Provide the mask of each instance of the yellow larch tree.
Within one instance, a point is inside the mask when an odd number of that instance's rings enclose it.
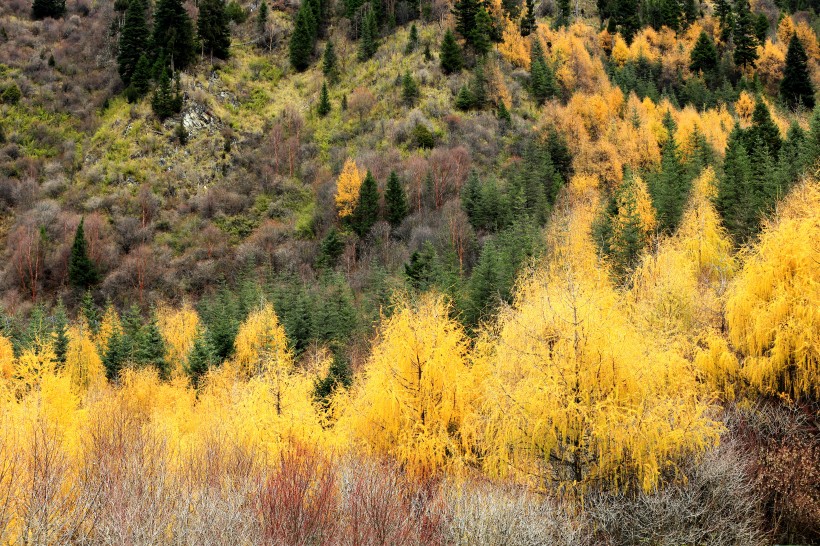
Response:
[[[441,295],[426,294],[416,303],[403,302],[390,318],[385,319],[379,337],[365,366],[360,382],[354,387],[353,398],[338,425],[350,434],[355,441],[371,452],[395,457],[410,473],[419,474],[431,473],[444,467],[456,468],[463,463],[473,436],[468,427],[471,395],[467,362],[467,339],[462,327],[450,317],[450,306]]]
[[[67,348],[64,372],[70,377],[71,383],[77,392],[84,392],[92,385],[102,385],[105,381],[105,372],[102,360],[87,326],[83,320],[80,324],[69,329],[69,342]]]
[[[703,399],[692,365],[673,351],[657,347],[634,327],[616,290],[611,287],[606,271],[596,264],[595,252],[590,239],[590,227],[597,210],[596,203],[579,204],[554,219],[548,239],[551,258],[520,281],[514,305],[500,313],[497,325],[483,336],[476,352],[476,375],[483,378],[485,433],[484,469],[493,474],[514,477],[542,489],[577,491],[591,484],[606,484],[615,489],[639,487],[649,491],[677,469],[674,462],[705,450],[716,442],[722,427],[709,416],[711,405]]]
[[[165,357],[171,368],[173,377],[182,377],[185,373],[185,363],[200,328],[200,322],[198,314],[189,303],[185,302],[181,307],[176,309],[166,305],[160,306],[157,312],[158,326],[166,347]]]
[[[122,332],[122,327],[119,315],[113,305],[109,302],[104,313],[98,330],[94,340],[101,355],[105,353],[108,347],[108,341],[115,332]]]
[[[820,183],[810,178],[794,189],[779,208],[778,217],[766,225],[758,243],[748,251],[744,265],[730,288],[726,308],[726,318],[731,343],[742,355],[743,375],[755,390],[766,395],[782,395],[793,399],[820,398]]]
[[[0,334],[0,379],[7,380],[11,378],[14,372],[16,362],[12,342],[4,335]]]
[[[280,323],[272,304],[265,301],[259,308],[252,312],[240,326],[235,341],[235,353],[234,360],[240,372],[249,377],[270,372],[276,373],[280,369],[288,370],[293,367],[293,356],[289,346],[284,328]]]
[[[520,68],[529,69],[530,65],[530,44],[528,40],[521,35],[518,25],[513,22],[509,17],[505,17],[502,35],[502,41],[498,46],[499,53],[509,62],[514,66]]]
[[[359,195],[359,190],[365,174],[359,169],[354,160],[347,159],[337,180],[337,191],[335,201],[339,218],[346,218],[352,214],[358,201]]]
[[[57,359],[53,349],[53,345],[50,339],[48,340],[37,338],[32,342],[31,346],[23,350],[16,362],[14,375],[18,388],[21,392],[25,392],[39,385],[42,378],[48,375],[53,375]]]

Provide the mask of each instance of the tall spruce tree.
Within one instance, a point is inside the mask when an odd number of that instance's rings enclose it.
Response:
[[[151,65],[146,54],[140,56],[135,69],[131,77],[131,82],[125,92],[126,98],[129,102],[136,102],[143,97],[147,95],[151,87]]]
[[[701,31],[690,56],[690,70],[695,73],[701,71],[706,74],[713,72],[717,66],[718,58],[718,53],[714,42],[711,38],[705,31]]]
[[[668,111],[663,121],[667,132],[667,138],[662,147],[660,172],[650,178],[649,190],[657,215],[658,225],[661,231],[671,234],[676,229],[681,219],[691,188],[691,180],[688,176],[683,164],[680,152],[674,138],[674,123]]]
[[[154,26],[151,40],[152,48],[157,52],[162,52],[173,71],[182,70],[188,66],[194,59],[194,32],[192,22],[181,0],[158,0],[154,14]]]
[[[794,109],[800,106],[810,110],[814,108],[815,103],[814,90],[809,74],[807,54],[799,38],[794,33],[790,40],[786,57],[783,78],[780,84],[780,94],[783,100],[789,108]]]
[[[165,357],[165,343],[160,332],[157,320],[156,313],[152,311],[148,321],[140,330],[138,338],[138,344],[134,349],[135,359],[141,366],[150,366],[155,368],[161,378],[166,379],[170,376],[170,366]]]
[[[493,20],[487,9],[482,5],[478,11],[475,18],[475,26],[472,31],[472,38],[469,40],[475,53],[480,56],[485,55],[489,52],[492,47],[493,41],[494,25]]]
[[[226,13],[225,0],[200,0],[197,25],[199,37],[204,53],[220,59],[227,59],[229,55],[229,49],[231,40],[230,36],[229,19]]]
[[[65,308],[61,299],[59,302],[54,314],[53,345],[54,352],[58,363],[65,364],[69,341],[68,328],[68,320]]]
[[[150,38],[146,10],[142,1],[132,0],[128,5],[118,42],[118,54],[117,59],[119,75],[126,87],[131,83],[132,75],[136,72],[139,61],[147,52]]]
[[[332,40],[328,40],[324,51],[322,68],[323,74],[328,82],[332,85],[338,82],[340,77],[338,65],[338,59],[335,51],[335,47]]]
[[[267,33],[267,25],[269,17],[269,9],[266,1],[264,0],[260,3],[256,18],[256,31],[260,38],[262,42],[266,42],[265,37]]]
[[[404,104],[409,107],[412,107],[418,99],[420,93],[418,84],[416,82],[409,71],[406,71],[402,79],[402,99]]]
[[[210,368],[215,365],[215,357],[213,347],[211,346],[209,337],[206,331],[201,330],[196,335],[187,359],[186,366],[186,371],[194,387],[198,388],[202,379],[207,373]]]
[[[58,18],[63,16],[65,12],[65,0],[34,0],[32,6],[32,17],[35,19],[54,18]]]
[[[455,18],[455,29],[464,39],[468,45],[472,45],[472,41],[475,35],[476,23],[476,18],[482,6],[481,0],[456,0],[452,11]]]
[[[394,229],[400,226],[402,222],[409,212],[409,208],[406,193],[395,171],[391,171],[386,184],[385,193],[385,218]]]
[[[758,57],[757,48],[759,44],[755,29],[755,17],[752,13],[749,6],[748,0],[738,0],[736,3],[736,14],[732,34],[734,45],[734,61],[736,65],[743,67],[751,66],[753,67]]]
[[[359,61],[365,61],[371,59],[376,52],[378,48],[379,29],[377,15],[376,11],[371,7],[366,13],[363,20],[359,48]]]
[[[110,335],[105,353],[102,358],[106,376],[109,381],[114,381],[118,380],[121,371],[127,359],[127,357],[123,334],[118,328]]]
[[[352,227],[356,234],[363,238],[367,234],[378,219],[380,197],[377,183],[371,172],[368,171],[360,187],[358,202],[354,210],[352,217]]]
[[[163,67],[154,95],[151,102],[152,108],[154,113],[160,120],[164,120],[178,112],[177,101],[172,89],[170,76],[169,76],[167,67]]]
[[[463,65],[463,57],[461,48],[457,42],[455,36],[451,30],[447,28],[441,46],[440,57],[441,68],[445,74],[451,74],[460,71]]]
[[[328,92],[327,86],[324,81],[321,90],[319,103],[317,106],[317,112],[320,117],[324,117],[331,112],[331,105]]]
[[[740,128],[736,126],[730,135],[726,149],[724,163],[723,176],[719,179],[717,196],[715,204],[726,228],[738,243],[745,241],[752,232],[753,205],[752,172],[750,159],[745,146],[745,136]]]
[[[557,87],[553,70],[546,62],[539,40],[533,40],[531,51],[530,86],[531,93],[536,102],[541,106],[549,98],[554,97],[557,91]]]
[[[88,254],[87,242],[84,233],[84,219],[81,220],[76,230],[69,258],[68,270],[69,276],[69,282],[75,287],[83,289],[87,289],[95,284],[99,281],[99,273],[96,266]]]
[[[536,20],[534,11],[535,9],[534,0],[525,0],[525,10],[520,22],[519,30],[521,35],[525,37],[530,35],[535,29]]]
[[[752,122],[750,127],[745,133],[745,143],[747,152],[751,153],[754,147],[762,145],[766,147],[768,152],[774,160],[777,158],[782,144],[782,140],[779,129],[772,119],[769,109],[758,95],[752,117]]]
[[[640,29],[640,9],[637,0],[614,0],[613,11],[610,18],[610,31],[615,31],[620,32],[625,41],[629,44],[637,31]]]
[[[414,22],[411,26],[409,33],[408,42],[405,49],[405,54],[408,55],[415,51],[418,46],[419,40],[418,31]]]
[[[289,55],[290,63],[296,71],[301,72],[307,69],[313,56],[315,41],[315,26],[313,22],[313,15],[308,5],[303,3],[298,12],[296,17],[294,29],[289,44]]]

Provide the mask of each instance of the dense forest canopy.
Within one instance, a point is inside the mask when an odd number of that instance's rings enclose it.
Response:
[[[0,542],[35,544],[735,544],[814,543],[820,541],[820,111],[820,7],[815,0],[281,0],[7,0],[0,5],[0,416]]]

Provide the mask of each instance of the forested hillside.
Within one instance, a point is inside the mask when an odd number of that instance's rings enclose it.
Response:
[[[5,0],[0,7],[0,444],[0,542],[11,544],[170,544],[759,545],[820,543],[820,105],[820,6],[813,0],[328,0]]]

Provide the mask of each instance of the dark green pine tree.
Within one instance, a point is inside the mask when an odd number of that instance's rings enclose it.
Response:
[[[519,30],[522,36],[529,36],[535,29],[535,25],[536,23],[534,9],[535,11],[534,0],[525,0],[525,10],[520,22]]]
[[[315,40],[315,26],[313,22],[313,16],[308,5],[303,3],[297,14],[293,33],[290,40],[289,49],[289,55],[290,63],[296,71],[301,72],[307,69],[313,56]]]
[[[472,45],[472,40],[475,36],[476,20],[478,13],[482,6],[481,0],[456,0],[452,11],[455,18],[455,29],[469,45]]]
[[[769,21],[767,16],[763,13],[758,13],[754,20],[754,32],[759,44],[764,44],[770,27]]]
[[[475,16],[475,26],[472,31],[472,37],[468,41],[477,55],[481,56],[485,55],[491,50],[493,42],[494,26],[493,20],[486,8],[481,6]]]
[[[657,212],[657,219],[660,230],[666,233],[673,233],[679,224],[691,189],[691,180],[687,175],[677,144],[674,139],[674,124],[668,111],[663,121],[667,131],[667,138],[662,147],[661,164],[660,172],[650,178],[649,188],[654,207]]]
[[[548,99],[556,95],[557,89],[554,73],[552,69],[547,63],[544,56],[543,51],[538,40],[533,40],[531,52],[530,89],[532,95],[536,102],[541,105]]]
[[[482,215],[483,209],[482,193],[481,188],[482,186],[477,173],[475,170],[471,170],[463,187],[461,193],[461,205],[472,227],[476,230],[482,230],[486,228],[485,221]]]
[[[706,32],[702,31],[699,36],[691,53],[690,58],[690,70],[695,73],[701,71],[705,74],[711,73],[717,67],[718,59],[718,53],[714,42]]]
[[[359,189],[359,198],[353,214],[352,223],[352,228],[359,237],[363,237],[367,234],[378,219],[380,198],[377,183],[371,172],[368,171]]]
[[[391,171],[386,184],[385,193],[385,218],[394,229],[399,227],[409,212],[409,207],[407,197],[404,189],[395,171]]]
[[[418,31],[414,22],[411,26],[409,33],[408,42],[405,49],[405,54],[408,55],[415,51],[417,49],[419,41]]]
[[[815,108],[809,123],[809,130],[807,135],[801,148],[800,157],[800,164],[801,170],[813,167],[820,158],[820,108]]]
[[[63,364],[66,362],[66,356],[69,342],[68,327],[68,320],[65,308],[61,299],[54,313],[54,330],[53,328],[54,343],[53,348],[58,363]]]
[[[206,331],[201,331],[197,333],[187,359],[186,370],[194,388],[198,388],[202,379],[211,367],[215,365],[216,361],[213,348],[210,343],[210,339]]]
[[[660,4],[661,19],[662,25],[666,26],[671,29],[677,32],[680,28],[681,24],[681,4],[676,0],[662,0]]]
[[[810,78],[808,68],[808,58],[804,48],[797,36],[793,34],[790,40],[786,57],[784,71],[784,76],[780,84],[780,95],[789,108],[794,109],[800,106],[810,110],[814,108],[815,102],[813,85]]]
[[[460,89],[455,101],[455,106],[458,110],[465,111],[471,110],[475,106],[475,102],[472,93],[467,85],[463,85]]]
[[[326,83],[323,83],[321,90],[319,103],[317,107],[317,112],[320,117],[324,117],[331,112],[331,105],[329,97]]]
[[[94,301],[91,290],[86,290],[83,295],[80,306],[80,312],[88,327],[95,336],[98,331],[100,320],[100,313]]]
[[[571,13],[571,4],[570,0],[558,0],[557,5],[558,9],[558,13],[557,24],[561,26],[568,26],[570,21]]]
[[[135,102],[147,95],[150,90],[151,84],[151,66],[146,53],[140,56],[131,78],[131,82],[126,91],[126,97],[129,102]]]
[[[752,122],[750,127],[746,132],[746,150],[751,153],[754,147],[760,145],[765,145],[772,158],[777,159],[782,142],[779,129],[772,119],[768,108],[758,95],[752,117]]]
[[[178,112],[176,105],[176,99],[171,86],[171,80],[166,67],[163,67],[157,86],[151,101],[153,112],[160,120],[164,120]]]
[[[690,25],[697,20],[700,15],[700,11],[697,0],[683,0],[683,20],[686,26]]]
[[[473,72],[473,77],[471,78],[469,91],[472,98],[472,105],[474,108],[481,109],[487,104],[487,89],[486,80],[484,74],[484,67],[483,62],[477,63]]]
[[[640,9],[637,0],[614,0],[613,10],[610,20],[610,30],[620,32],[625,41],[629,44],[637,31],[640,29]]]
[[[82,219],[79,224],[76,230],[68,265],[69,281],[72,286],[83,289],[87,289],[95,284],[99,281],[99,273],[95,264],[88,255],[87,242],[84,233],[84,219]]]
[[[107,348],[102,360],[105,370],[106,377],[110,381],[118,381],[120,373],[127,359],[124,335],[119,330],[115,330],[109,338]]]
[[[497,117],[503,126],[509,126],[512,120],[511,115],[503,100],[499,100],[497,108]]]
[[[787,137],[782,146],[779,155],[776,178],[778,187],[782,189],[783,193],[787,193],[794,183],[799,177],[802,171],[802,152],[804,148],[807,137],[806,132],[794,120],[787,133]]]
[[[714,9],[720,23],[721,32],[720,37],[722,42],[728,42],[732,34],[735,20],[730,0],[715,0]]]
[[[219,294],[205,306],[203,314],[206,320],[209,342],[214,351],[217,361],[221,362],[229,358],[233,353],[235,340],[240,323],[236,301],[229,289],[224,286]]]
[[[440,57],[441,68],[445,74],[451,74],[460,71],[463,65],[463,57],[461,48],[457,42],[455,36],[449,28],[445,33],[441,46]]]
[[[267,24],[269,16],[269,9],[266,1],[263,0],[260,4],[258,12],[256,18],[256,31],[262,43],[266,42],[265,38],[267,34]]]
[[[418,99],[420,92],[419,87],[409,71],[406,71],[402,79],[402,99],[404,104],[409,107],[412,107]]]
[[[751,162],[744,143],[745,137],[742,130],[736,126],[730,135],[727,145],[724,162],[724,175],[718,180],[718,192],[715,204],[725,226],[737,243],[743,242],[751,235],[750,220],[753,216],[752,175]]]
[[[192,22],[181,0],[157,0],[154,16],[154,25],[151,42],[154,51],[163,52],[173,71],[182,70],[188,66],[194,59],[194,31]]]
[[[149,321],[143,327],[140,332],[138,345],[134,348],[135,356],[135,360],[141,365],[154,367],[161,378],[166,379],[170,376],[170,366],[165,357],[165,343],[161,335],[157,322],[156,313],[152,311]]]
[[[335,47],[332,41],[328,40],[324,51],[322,69],[323,69],[323,73],[327,81],[331,83],[331,85],[338,83],[340,77],[338,65],[338,59],[335,51]]]
[[[758,57],[757,48],[759,44],[755,31],[755,18],[750,9],[748,0],[738,0],[736,4],[736,16],[732,34],[734,45],[734,61],[736,65],[743,67],[751,66],[753,67]]]
[[[148,49],[150,37],[145,6],[142,1],[130,1],[127,9],[118,42],[118,54],[117,59],[119,75],[126,87],[130,84],[139,62],[146,53]]]
[[[359,61],[366,61],[372,58],[375,54],[378,48],[379,29],[376,11],[373,9],[368,9],[363,20],[359,48]]]
[[[63,16],[65,12],[65,0],[34,0],[32,6],[32,17],[35,19],[54,18],[58,18]]]
[[[625,280],[638,263],[642,251],[647,243],[642,227],[642,222],[637,206],[637,199],[634,178],[631,172],[625,175],[624,180],[616,192],[616,201],[619,205],[617,211],[619,217],[624,219],[620,229],[615,235],[610,244],[613,254],[616,276],[621,280]]]
[[[227,59],[229,55],[229,49],[231,40],[230,36],[229,19],[226,13],[225,0],[199,0],[199,12],[197,24],[199,37],[204,53],[220,59]]]
[[[319,251],[317,258],[317,268],[333,269],[344,251],[345,245],[344,241],[340,237],[336,228],[332,227],[320,244]]]
[[[316,380],[314,387],[314,396],[317,401],[324,406],[328,405],[332,394],[340,387],[347,388],[352,384],[352,373],[347,359],[342,355],[334,353],[332,362],[325,377]]]
[[[468,304],[464,314],[465,323],[469,326],[473,327],[478,325],[480,321],[490,315],[501,301],[499,294],[499,288],[501,281],[499,273],[503,266],[499,260],[499,254],[493,241],[489,240],[483,247],[477,263],[471,275],[468,285]]]

